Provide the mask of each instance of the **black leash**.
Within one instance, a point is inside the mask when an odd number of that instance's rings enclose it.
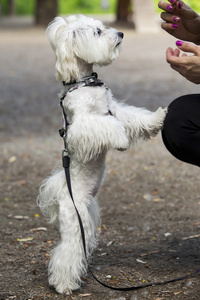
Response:
[[[65,172],[66,179],[70,196],[71,196],[72,201],[76,211],[79,223],[80,228],[84,252],[86,260],[87,261],[86,243],[85,238],[85,234],[83,224],[81,218],[81,217],[75,203],[73,196],[71,187],[70,170],[70,158],[67,151],[65,149],[63,152],[63,156],[62,161],[63,159],[63,165]],[[122,287],[124,288],[118,287],[114,287],[106,284],[100,281],[93,273],[88,263],[88,268],[91,274],[96,281],[103,286],[110,289],[120,291],[130,291],[148,287],[153,286],[163,285],[174,282],[179,281],[193,277],[199,273],[200,273],[200,269],[190,274],[177,278],[169,280],[158,282],[151,283],[137,286],[127,287]]]
[[[62,110],[64,122],[64,126],[63,128],[59,130],[60,136],[63,138],[64,142],[64,149],[62,153],[62,159],[63,167],[65,171],[65,175],[68,188],[70,196],[72,201],[77,215],[80,228],[83,247],[84,252],[85,256],[88,266],[88,268],[93,278],[100,284],[105,287],[113,290],[122,291],[129,291],[136,290],[152,286],[164,285],[170,283],[183,280],[194,277],[195,276],[200,273],[200,269],[194,272],[184,276],[177,278],[169,280],[157,282],[150,283],[142,285],[135,286],[129,287],[115,287],[108,285],[105,283],[100,281],[93,273],[88,263],[86,247],[85,233],[81,217],[75,203],[73,196],[71,184],[70,171],[70,157],[68,152],[66,140],[67,132],[67,128],[69,124],[67,120],[67,116],[64,109],[63,102],[64,99],[66,95],[66,93],[61,97],[60,101],[60,105]],[[95,86],[99,85],[96,81]],[[84,86],[90,86],[90,84],[88,84]],[[99,84],[102,85],[102,83]]]

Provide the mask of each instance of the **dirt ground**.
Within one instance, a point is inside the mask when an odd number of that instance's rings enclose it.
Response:
[[[23,26],[16,24],[10,25],[1,21],[0,44],[0,116],[1,120],[0,127],[1,132],[0,143],[1,206],[0,273],[0,299],[45,299],[130,300],[200,299],[199,276],[161,286],[156,286],[129,292],[118,292],[107,289],[95,282],[89,273],[85,279],[81,289],[70,296],[58,295],[54,289],[48,286],[47,275],[47,268],[49,253],[59,240],[57,225],[47,225],[36,204],[39,186],[44,178],[50,174],[51,170],[61,166],[61,153],[63,145],[57,130],[63,125],[57,95],[61,86],[54,80],[54,56],[45,36],[44,28],[34,28],[24,22]],[[146,143],[142,142],[125,152],[109,152],[107,158],[107,175],[99,196],[102,220],[98,246],[92,259],[91,266],[96,276],[106,283],[117,286],[129,286],[161,281],[183,276],[200,268],[200,205],[199,186],[200,174],[198,168],[178,161],[166,151],[160,136]],[[179,95],[199,92],[199,87],[188,82],[172,70],[165,61],[165,51],[168,45],[174,45],[175,40],[162,32],[157,34],[137,35],[133,30],[120,28],[125,33],[124,46],[120,56],[112,66],[96,70],[118,99],[128,99],[127,103],[155,110],[159,106],[166,106]]]

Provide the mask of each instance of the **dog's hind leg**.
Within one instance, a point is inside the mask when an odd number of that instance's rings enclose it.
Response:
[[[86,273],[87,267],[87,262],[85,258],[79,224],[76,213],[71,201],[68,197],[61,200],[59,204],[59,218],[61,239],[58,245],[52,251],[50,255],[49,272],[49,284],[54,286],[59,294],[69,294],[80,287],[81,277]],[[96,243],[96,233],[99,222],[99,213],[98,206],[95,200],[91,199],[86,201],[82,201],[77,204],[77,207],[80,213],[84,228],[87,248],[87,255],[89,256],[94,248]]]

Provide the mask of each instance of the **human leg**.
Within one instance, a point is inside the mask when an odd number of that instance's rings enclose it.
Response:
[[[170,153],[180,160],[195,165],[200,166],[200,94],[194,94],[182,96],[174,100],[169,106],[162,133],[163,142]]]

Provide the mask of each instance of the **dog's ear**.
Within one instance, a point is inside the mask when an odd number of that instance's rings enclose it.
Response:
[[[71,31],[64,37],[65,41],[61,41],[59,45],[57,45],[55,53],[56,53],[56,66],[55,64],[56,70],[56,76],[57,80],[65,81],[67,83],[74,81],[79,75],[79,69],[77,65],[77,59],[74,52],[73,45],[74,42],[73,31]]]
[[[72,81],[78,77],[79,71],[77,64],[77,60],[74,51],[73,42],[74,44],[74,34],[73,30],[69,26],[69,22],[68,18],[64,19],[60,17],[56,17],[49,25],[47,29],[47,35],[51,45],[56,55],[56,76],[57,80],[66,81],[64,82],[68,83]]]

